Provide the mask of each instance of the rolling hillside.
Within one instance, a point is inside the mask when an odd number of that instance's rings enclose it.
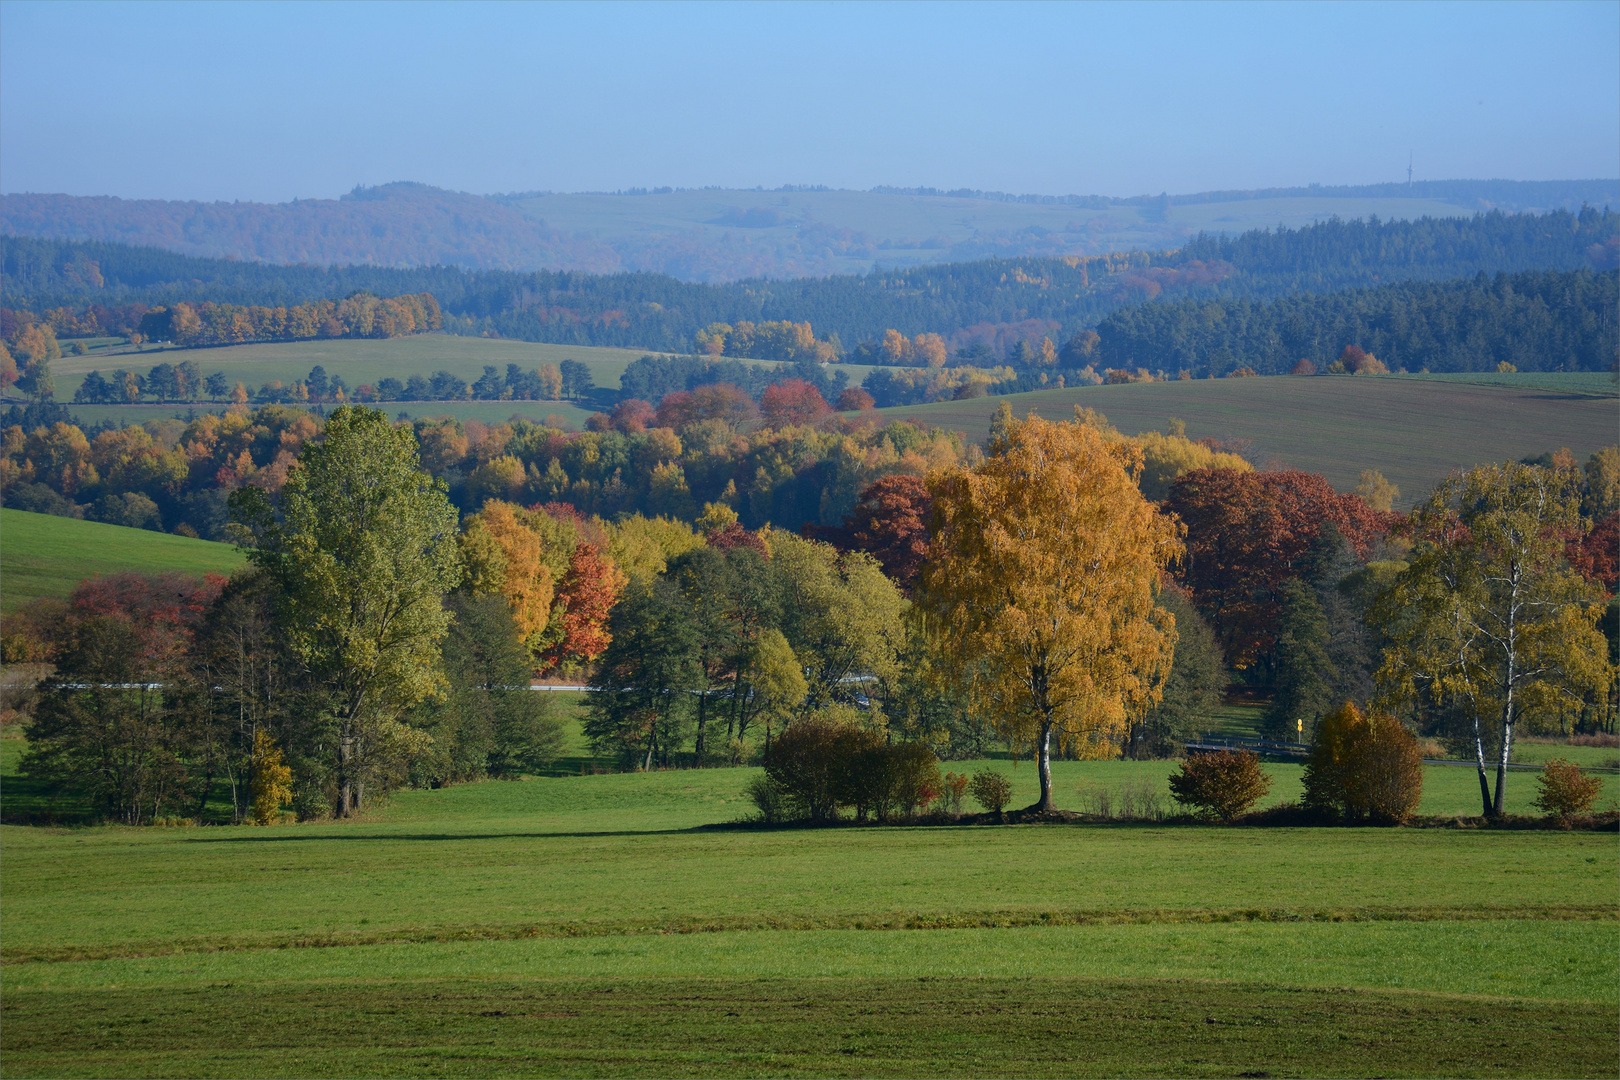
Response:
[[[0,508],[0,609],[9,612],[39,596],[65,596],[83,578],[126,571],[155,572],[173,571],[196,575],[211,572],[228,574],[245,562],[240,552],[230,545],[118,526]]]
[[[1249,456],[1260,466],[1272,461],[1324,475],[1338,490],[1353,490],[1363,469],[1378,470],[1401,488],[1403,506],[1409,506],[1454,468],[1541,454],[1567,446],[1581,459],[1600,447],[1616,443],[1620,405],[1606,376],[1490,376],[1485,384],[1465,377],[1298,378],[1284,377],[1202,380],[1062,389],[883,410],[884,417],[917,419],[965,433],[974,442],[987,438],[991,416],[1002,401],[1021,416],[1032,409],[1051,419],[1067,419],[1076,405],[1098,409],[1121,431],[1165,430],[1170,418],[1184,419],[1190,438],[1252,438]]]

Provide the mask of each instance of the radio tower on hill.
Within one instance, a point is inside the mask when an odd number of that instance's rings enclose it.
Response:
[[[1412,187],[1413,183],[1413,156],[1411,151],[1409,151],[1408,182],[1409,191]]]

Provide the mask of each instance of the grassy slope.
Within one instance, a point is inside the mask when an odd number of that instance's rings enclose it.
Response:
[[[811,832],[690,832],[690,825],[738,816],[744,769],[487,783],[403,794],[364,824],[160,830],[0,828],[6,855],[2,1043],[8,1075],[558,1074],[1233,1074],[1237,1072],[1590,1075],[1612,1063],[1617,972],[1613,838],[1588,834],[1134,827],[849,829]],[[1060,793],[1070,802],[1079,781],[1150,773],[1162,763],[1057,763]],[[1314,922],[1327,912],[1358,913],[1362,922]],[[1014,772],[1020,798],[1029,796],[1031,769]]]
[[[1258,460],[1278,459],[1294,467],[1324,474],[1340,490],[1353,489],[1362,470],[1375,468],[1400,487],[1407,504],[1420,497],[1452,469],[1569,447],[1580,457],[1616,441],[1617,404],[1615,397],[1437,379],[1378,379],[1268,377],[1073,388],[883,410],[887,418],[913,417],[967,434],[974,442],[985,439],[993,411],[1006,400],[1020,416],[1032,408],[1050,419],[1067,419],[1077,404],[1097,409],[1122,431],[1164,430],[1171,417],[1185,420],[1189,437],[1247,437]]]
[[[199,575],[206,572],[228,573],[242,563],[243,557],[230,545],[124,527],[8,509],[0,510],[0,605],[8,611],[39,596],[64,596],[83,578],[129,570],[148,572],[174,571]]]

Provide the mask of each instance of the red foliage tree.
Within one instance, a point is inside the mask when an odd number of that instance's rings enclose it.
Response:
[[[875,408],[875,400],[871,394],[858,387],[849,387],[842,391],[839,397],[837,408],[840,412],[855,411],[866,411]]]
[[[635,434],[646,430],[648,426],[656,422],[656,413],[651,403],[638,399],[627,399],[618,403],[610,413],[596,413],[587,419],[587,427],[593,431],[615,430],[625,434]]]
[[[925,482],[916,476],[894,475],[878,480],[863,491],[860,500],[840,528],[811,528],[811,532],[845,550],[863,550],[877,558],[888,575],[904,588],[910,588],[928,554],[928,522],[931,512],[931,502]]]
[[[1312,376],[1317,374],[1317,367],[1310,359],[1302,359],[1293,366],[1290,373],[1297,376]]]
[[[596,544],[584,540],[572,552],[569,569],[557,591],[557,599],[563,607],[563,636],[543,655],[547,671],[566,664],[589,663],[602,653],[611,641],[607,628],[608,614],[628,579],[612,561],[603,558]]]
[[[1588,579],[1600,583],[1612,597],[1619,590],[1620,564],[1620,510],[1598,520],[1586,536],[1578,540],[1571,539],[1566,546],[1566,555],[1572,567]]]
[[[706,420],[719,420],[735,428],[758,415],[752,402],[744,392],[732,384],[712,384],[699,387],[692,391],[677,391],[667,394],[661,399],[655,414],[657,425],[678,430],[691,424]]]
[[[1165,507],[1176,514],[1187,527],[1186,556],[1179,577],[1220,638],[1229,664],[1238,669],[1271,660],[1280,608],[1279,589],[1284,580],[1299,574],[1324,525],[1332,523],[1361,559],[1368,556],[1374,543],[1387,532],[1397,516],[1372,511],[1358,495],[1338,493],[1319,475],[1297,471],[1243,472],[1227,469],[1197,469],[1181,476],[1173,485]]]
[[[139,631],[144,659],[152,671],[161,671],[180,663],[196,628],[229,579],[213,573],[199,579],[176,573],[145,575],[128,572],[82,581],[70,598],[68,622],[105,618],[127,623]]]
[[[801,379],[788,379],[769,386],[762,396],[760,408],[768,423],[777,428],[794,424],[809,424],[829,414],[831,410],[824,398],[811,384]]]
[[[706,540],[710,547],[725,551],[740,547],[745,547],[756,551],[764,559],[769,559],[769,551],[762,538],[756,533],[747,529],[737,522],[733,522],[708,534]]]

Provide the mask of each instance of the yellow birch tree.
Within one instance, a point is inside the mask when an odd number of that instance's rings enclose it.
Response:
[[[1054,733],[1062,744],[1099,750],[1124,738],[1130,718],[1160,700],[1175,645],[1174,617],[1155,603],[1161,570],[1182,553],[1178,524],[1142,497],[1136,483],[1143,463],[1138,445],[1108,439],[1087,424],[1049,422],[1034,417],[1002,424],[987,459],[976,469],[955,468],[932,478],[933,538],[918,601],[938,626],[946,661],[1002,736],[1036,751],[1041,792],[1034,812],[1052,810],[1050,758]]]

